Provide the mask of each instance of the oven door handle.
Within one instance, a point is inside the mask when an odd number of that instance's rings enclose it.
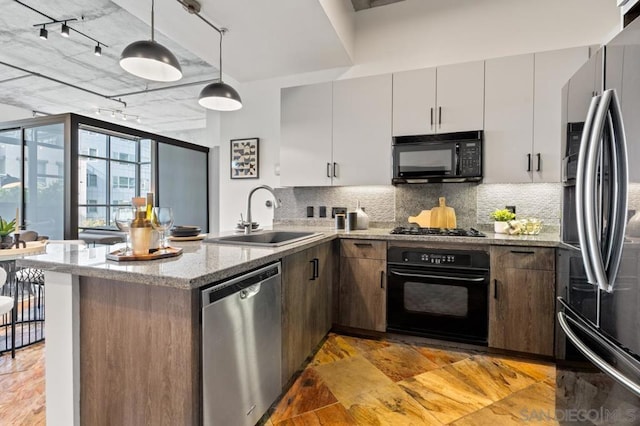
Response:
[[[472,278],[456,276],[437,275],[427,274],[422,274],[399,272],[392,270],[389,272],[393,275],[404,277],[412,277],[419,278],[436,279],[451,280],[460,281],[477,282],[481,282],[485,281],[486,277],[480,277]]]

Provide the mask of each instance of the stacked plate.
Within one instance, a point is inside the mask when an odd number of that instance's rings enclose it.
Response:
[[[177,225],[170,230],[171,240],[178,241],[183,240],[183,241],[200,239],[201,235],[204,236],[204,234],[200,234],[201,232],[201,228],[197,226],[185,225]]]

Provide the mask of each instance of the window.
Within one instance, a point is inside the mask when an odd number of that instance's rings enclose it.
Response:
[[[46,160],[38,160],[37,163],[37,174],[40,175],[46,175],[47,173],[47,167],[48,161]]]
[[[86,183],[79,182],[78,201],[78,227],[83,228],[111,226],[115,207],[130,205],[132,197],[146,194],[150,180],[147,171],[149,167],[151,155],[151,143],[133,138],[126,138],[93,129],[79,128],[79,139],[78,176],[86,176]],[[146,187],[140,188],[140,181]]]

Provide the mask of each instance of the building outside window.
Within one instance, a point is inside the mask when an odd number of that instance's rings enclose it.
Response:
[[[86,176],[85,180],[80,179],[78,195],[78,228],[86,228],[112,226],[115,210],[119,207],[130,206],[132,197],[145,196],[151,185],[150,179],[151,141],[134,138],[128,138],[111,134],[106,131],[84,128],[79,129],[79,155],[78,164],[79,170],[78,177]]]

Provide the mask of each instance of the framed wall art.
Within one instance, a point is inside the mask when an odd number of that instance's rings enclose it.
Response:
[[[230,141],[231,179],[259,179],[259,138],[249,138],[247,139],[234,139]]]

